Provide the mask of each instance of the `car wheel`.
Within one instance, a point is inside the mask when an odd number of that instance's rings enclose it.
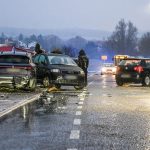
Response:
[[[116,80],[116,84],[119,86],[123,86],[123,82],[121,80],[117,79]]]
[[[84,88],[86,86],[82,85],[77,85],[79,86],[75,86],[73,87],[77,90],[80,90]]]
[[[150,75],[148,74],[143,78],[142,85],[145,86],[150,86]]]
[[[45,87],[49,87],[50,85],[49,77],[47,76],[46,75],[43,79],[43,86]]]

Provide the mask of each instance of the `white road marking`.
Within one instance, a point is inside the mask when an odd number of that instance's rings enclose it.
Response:
[[[83,102],[79,102],[79,105],[83,105]]]
[[[106,88],[106,86],[102,86],[102,88]]]
[[[12,100],[0,99],[0,102],[4,102],[11,101],[13,102],[13,100]]]
[[[93,80],[92,82],[88,83],[87,87],[92,84],[93,84]]]
[[[94,76],[94,74],[93,74],[89,75],[87,76],[90,77]]]
[[[73,124],[76,125],[80,125],[81,123],[81,119],[74,119],[74,120]]]
[[[64,109],[64,110],[68,108],[64,106],[62,107],[58,107],[58,109]]]
[[[77,111],[76,114],[78,116],[82,114],[82,112],[81,111]]]
[[[84,101],[85,98],[80,98],[80,101]]]
[[[66,149],[69,150],[78,150],[75,148],[68,148],[70,149]]]
[[[107,94],[103,93],[102,96],[107,96]]]
[[[77,109],[82,109],[82,106],[78,106]]]
[[[78,130],[72,130],[70,135],[70,139],[79,139],[80,137],[80,131]]]

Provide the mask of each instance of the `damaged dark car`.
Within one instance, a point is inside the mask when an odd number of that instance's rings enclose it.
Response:
[[[21,52],[16,52],[14,53],[10,52],[6,52],[1,54],[0,55],[0,87],[5,87],[17,89],[35,90],[36,86],[36,68],[34,63],[32,63],[32,59],[31,58],[27,53]]]

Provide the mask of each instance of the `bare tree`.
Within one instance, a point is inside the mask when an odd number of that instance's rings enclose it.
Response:
[[[139,42],[139,50],[141,54],[141,55],[146,56],[150,56],[150,32],[148,32],[144,34],[141,38]]]
[[[133,24],[131,22],[125,23],[124,19],[121,19],[116,27],[114,32],[112,34],[108,39],[108,42],[107,42],[110,48],[113,49],[116,53],[117,54],[127,54],[131,53],[131,51],[135,48],[137,41],[137,28],[133,26]]]
[[[134,27],[133,23],[129,22],[128,25],[127,33],[126,38],[126,50],[128,54],[131,53],[132,54],[137,52],[136,48],[137,44],[137,34],[138,32],[136,27]]]

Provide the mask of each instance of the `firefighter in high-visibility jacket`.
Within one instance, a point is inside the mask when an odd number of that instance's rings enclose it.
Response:
[[[85,85],[87,85],[87,75],[88,71],[87,71],[89,63],[89,60],[87,56],[86,55],[85,51],[82,49],[79,51],[78,60],[78,64],[80,68],[82,68],[85,73]]]

